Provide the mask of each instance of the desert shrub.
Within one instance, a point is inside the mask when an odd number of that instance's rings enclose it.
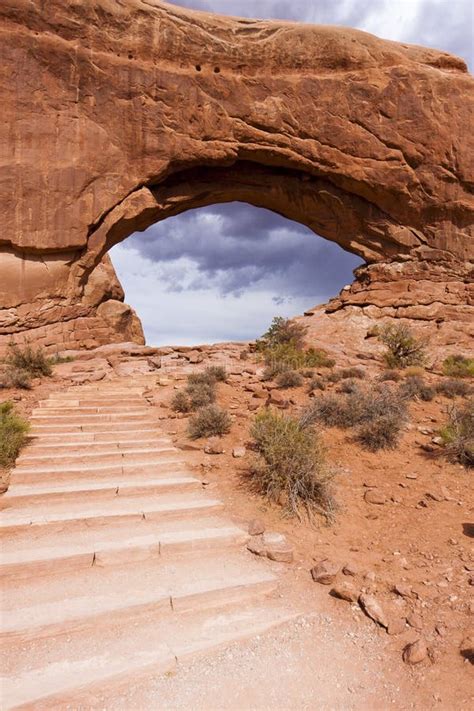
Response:
[[[9,466],[13,464],[21,448],[24,444],[26,440],[29,427],[28,422],[19,416],[14,410],[13,403],[7,401],[0,404],[0,466],[5,467]]]
[[[345,368],[340,371],[340,379],[363,379],[366,377],[366,373],[364,369],[359,367],[351,367],[349,368]]]
[[[52,370],[50,361],[45,354],[42,348],[34,348],[31,344],[27,343],[22,346],[14,343],[10,343],[5,361],[8,367],[20,371],[25,371],[33,377],[44,376],[51,376]]]
[[[392,446],[396,442],[407,419],[407,410],[405,402],[396,391],[384,385],[376,384],[364,389],[359,387],[347,394],[332,394],[315,399],[314,403],[302,414],[301,421],[309,423],[319,421],[329,426],[335,426],[343,428],[359,427],[356,437],[365,445],[372,449],[376,441],[380,442],[380,446]],[[390,429],[391,434],[385,441],[381,433],[376,440],[375,433],[378,427],[373,423],[382,420],[379,431]],[[369,444],[369,438],[366,433],[368,424],[374,424],[373,430],[374,434],[373,439],[374,444]],[[390,441],[390,445],[383,442]]]
[[[399,387],[399,393],[402,398],[410,400],[413,399],[418,399],[426,402],[431,401],[434,397],[436,392],[434,388],[427,384],[422,377],[415,375],[407,377]]]
[[[339,370],[338,370],[330,372],[326,377],[326,380],[331,383],[335,383],[339,382],[342,378],[341,371]]]
[[[296,371],[289,370],[281,373],[277,376],[276,380],[276,384],[280,389],[293,388],[302,385],[303,381],[303,377]]]
[[[219,366],[213,365],[215,366],[210,366],[205,369],[205,373],[209,379],[213,379],[215,383],[216,382],[226,382],[227,378],[227,374],[226,370],[224,366]]]
[[[386,325],[381,329],[378,337],[386,347],[384,355],[384,360],[389,368],[404,368],[408,366],[419,365],[423,364],[426,358],[425,349],[425,344],[413,334],[411,330],[407,325],[400,323],[392,323]]]
[[[315,390],[319,390],[324,391],[326,388],[326,380],[323,378],[319,377],[315,377],[310,381],[308,390],[310,391],[308,392],[312,392]]]
[[[231,423],[231,419],[228,412],[213,403],[202,408],[190,419],[188,427],[188,434],[191,439],[196,439],[207,436],[217,436],[225,434],[230,431]]]
[[[383,371],[382,372],[378,378],[380,382],[391,381],[398,382],[401,378],[401,376],[399,372],[400,371],[388,369]]]
[[[350,393],[354,393],[359,390],[359,385],[356,380],[352,379],[343,379],[337,391],[348,394]]]
[[[216,394],[215,383],[201,382],[189,383],[186,387],[186,393],[192,410],[204,406],[208,405],[214,402],[216,398]]]
[[[313,370],[311,369],[304,369],[300,372],[303,377],[308,379],[313,378],[314,374]]]
[[[471,387],[467,383],[460,379],[453,378],[453,379],[442,380],[436,384],[436,392],[446,397],[451,399],[458,396],[464,397],[471,393]]]
[[[49,361],[51,365],[55,365],[59,364],[72,362],[75,360],[73,356],[62,356],[58,353],[55,354],[55,355],[51,357]]]
[[[471,399],[465,403],[463,407],[453,407],[450,412],[448,423],[440,432],[448,457],[453,461],[457,461],[467,467],[474,467],[474,400]]]
[[[292,344],[283,344],[267,349],[264,353],[264,358],[268,373],[271,374],[270,377],[274,377],[280,373],[290,370],[298,370],[303,368],[330,367],[335,363],[322,351],[311,348],[304,351],[298,349]]]
[[[450,377],[455,378],[474,377],[474,358],[469,358],[459,354],[455,355],[451,355],[444,360],[442,368],[444,374]]]
[[[282,345],[290,345],[297,350],[303,350],[304,346],[304,339],[307,329],[301,324],[282,317],[274,317],[270,326],[260,339],[257,340],[256,344],[257,350],[264,351],[278,347]]]
[[[251,429],[251,435],[255,442],[255,449],[259,456],[252,465],[249,473],[252,481],[260,493],[272,500],[283,505],[289,514],[301,517],[301,508],[305,509],[310,515],[315,512],[331,513],[333,506],[332,498],[329,489],[329,483],[333,473],[326,463],[323,447],[317,434],[311,426],[306,426],[294,418],[267,410],[257,416]]]
[[[8,388],[31,389],[31,376],[29,372],[8,365],[0,380],[0,388]]]
[[[398,441],[401,428],[400,420],[397,414],[393,412],[368,421],[359,427],[356,437],[359,442],[367,449],[371,451],[377,451],[381,449],[390,449],[395,447]]]
[[[415,376],[419,377],[423,377],[425,374],[425,368],[421,366],[417,366],[413,365],[415,366],[410,366],[404,369],[403,373],[402,374],[404,378],[407,378]]]
[[[316,349],[311,347],[305,351],[305,364],[307,367],[316,368],[323,367],[332,368],[335,364],[335,360],[328,356],[328,355],[324,350],[320,349]]]
[[[192,407],[190,400],[187,394],[184,390],[178,390],[174,395],[171,401],[170,405],[172,410],[176,412],[183,413],[187,413],[191,411]]]

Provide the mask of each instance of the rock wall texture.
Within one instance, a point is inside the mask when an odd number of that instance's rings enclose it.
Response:
[[[369,318],[396,316],[434,323],[442,330],[454,321],[462,334],[473,316],[468,296],[473,255],[474,82],[462,60],[440,51],[389,42],[352,29],[230,18],[186,10],[157,0],[2,0],[0,7],[0,83],[3,120],[0,125],[0,208],[3,220],[0,242],[0,343],[27,335],[50,348],[90,347],[115,340],[144,340],[135,313],[122,303],[123,295],[107,255],[108,248],[153,223],[194,207],[235,199],[266,207],[302,223],[365,259],[353,285],[328,305],[327,314],[356,309]]]

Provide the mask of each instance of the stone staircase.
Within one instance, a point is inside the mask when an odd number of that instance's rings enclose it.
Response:
[[[204,493],[201,482],[190,474],[168,436],[160,432],[156,415],[144,396],[145,385],[131,385],[129,381],[107,381],[53,394],[34,411],[32,419],[32,441],[18,459],[8,492],[1,497],[2,651],[2,709],[109,708],[106,698],[141,678],[172,670],[184,658],[262,632],[294,616],[272,593],[278,582],[268,566],[245,551],[246,533],[222,517],[222,503]]]

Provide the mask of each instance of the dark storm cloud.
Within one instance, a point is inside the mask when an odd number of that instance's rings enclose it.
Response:
[[[136,235],[126,242],[126,246],[137,248],[141,255],[154,262],[173,263],[184,257],[197,266],[198,276],[187,286],[195,289],[216,288],[222,293],[238,294],[250,286],[296,296],[311,296],[315,294],[333,295],[338,286],[352,279],[352,270],[362,261],[337,246],[315,235],[309,229],[269,211],[240,203],[231,203],[198,210],[193,210],[150,227],[145,233]],[[179,290],[183,286],[178,279],[179,271],[172,269],[164,273],[170,290]]]

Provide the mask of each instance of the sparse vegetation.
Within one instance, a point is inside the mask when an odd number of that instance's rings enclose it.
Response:
[[[431,401],[434,397],[436,393],[435,389],[426,383],[423,378],[417,375],[413,375],[406,378],[399,387],[399,393],[402,398],[410,400],[415,399],[427,402]]]
[[[301,386],[303,382],[303,378],[298,372],[291,370],[287,371],[284,371],[277,376],[276,380],[276,384],[280,389],[292,388],[296,387]]]
[[[170,405],[172,410],[179,413],[189,413],[192,408],[191,403],[188,396],[184,390],[178,390],[174,395],[171,401]]]
[[[354,393],[359,390],[359,385],[357,381],[353,379],[344,379],[338,389],[339,392],[350,394],[348,393]]]
[[[448,423],[440,432],[448,456],[451,460],[459,462],[467,467],[474,467],[474,399],[470,399],[461,407],[453,407],[450,412]]]
[[[41,347],[35,348],[28,343],[24,343],[23,347],[18,344],[10,343],[5,361],[8,367],[20,371],[26,371],[31,377],[49,376],[53,373],[51,363]]]
[[[32,387],[30,374],[24,370],[19,370],[10,366],[8,366],[5,370],[3,375],[0,380],[0,388],[7,388],[30,389]]]
[[[21,448],[24,444],[26,440],[29,427],[29,423],[16,413],[12,402],[7,401],[0,404],[0,467],[8,467],[13,464]]]
[[[351,392],[347,394],[332,394],[318,398],[303,414],[302,420],[306,422],[320,421],[329,426],[335,426],[343,428],[359,427],[356,437],[361,443],[374,451],[380,448],[395,447],[407,418],[407,410],[405,402],[396,391],[384,385],[376,384],[364,389],[357,387]]]
[[[425,344],[413,334],[411,330],[406,324],[400,323],[390,323],[381,328],[378,337],[386,347],[386,351],[384,354],[384,360],[389,368],[405,368],[408,366],[413,366],[422,365],[426,358],[426,353]]]
[[[315,377],[310,381],[309,386],[309,392],[314,392],[312,391],[317,390],[324,391],[326,388],[326,380],[323,378],[319,377]]]
[[[466,357],[460,354],[448,356],[444,361],[442,368],[444,374],[452,378],[459,378],[474,377],[474,358]]]
[[[230,431],[231,423],[231,419],[227,411],[214,404],[212,404],[202,408],[190,419],[188,427],[188,434],[191,439],[197,439],[203,437],[224,435]]]
[[[294,418],[267,410],[257,416],[251,430],[251,434],[255,442],[255,448],[260,456],[252,465],[249,474],[258,491],[271,500],[283,505],[288,514],[300,516],[302,507],[311,515],[317,511],[329,516],[334,508],[329,486],[333,473],[326,463],[323,447],[317,434],[311,425],[303,423]]]
[[[379,377],[379,381],[382,382],[391,381],[396,382],[400,380],[401,378],[399,371],[391,369],[383,370]]]
[[[340,379],[363,379],[366,377],[366,373],[364,369],[359,367],[351,367],[349,368],[345,368],[340,371]]]
[[[192,409],[195,409],[213,403],[216,398],[215,382],[211,383],[205,382],[199,382],[197,383],[189,383],[186,388],[186,392]]]
[[[203,383],[212,386],[219,382],[225,382],[227,379],[227,374],[225,368],[221,366],[210,366],[201,372],[191,373],[188,377],[188,385],[201,384]]]
[[[453,378],[451,379],[441,380],[436,386],[436,392],[450,399],[452,399],[457,396],[464,397],[470,394],[471,388],[468,383],[460,379]]]
[[[72,362],[75,360],[73,356],[62,356],[58,353],[57,352],[50,360],[51,365],[55,365],[59,364]]]
[[[280,317],[274,317],[270,326],[260,339],[257,340],[256,345],[257,350],[264,352],[277,348],[283,345],[291,345],[295,350],[302,351],[304,347],[304,340],[306,332],[306,328],[301,324],[291,320]]]

